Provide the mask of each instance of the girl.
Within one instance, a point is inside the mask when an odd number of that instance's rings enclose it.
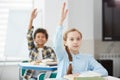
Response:
[[[77,74],[79,75],[85,72],[90,71],[91,71],[101,74],[101,76],[107,76],[108,74],[105,68],[95,60],[92,56],[83,54],[79,52],[79,50],[81,43],[82,39],[82,35],[81,32],[80,32],[76,29],[71,29],[65,32],[65,33],[62,37],[62,32],[64,28],[62,25],[65,19],[68,12],[68,10],[65,10],[65,7],[66,3],[64,3],[62,7],[61,16],[59,24],[60,26],[57,27],[57,30],[55,35],[54,44],[54,48],[58,61],[58,69],[57,78],[63,77],[64,76],[68,74]],[[64,50],[63,44],[64,43],[65,48]]]

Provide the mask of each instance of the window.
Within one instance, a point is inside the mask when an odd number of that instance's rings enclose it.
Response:
[[[9,17],[10,12],[14,11],[12,12],[17,11],[25,11],[26,10],[27,11],[32,9],[33,7],[33,2],[34,4],[33,0],[0,0],[0,59],[4,59],[5,57],[5,53],[4,55],[5,51],[6,42],[7,36],[6,38],[7,34],[8,27],[11,27],[7,24],[9,23],[8,20],[10,20]],[[20,22],[19,19],[18,22]],[[17,22],[17,17],[16,20]]]

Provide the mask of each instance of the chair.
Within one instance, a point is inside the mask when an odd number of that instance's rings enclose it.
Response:
[[[102,65],[103,65],[104,69],[105,67],[108,72],[108,75],[113,76],[113,60],[107,60],[97,59],[98,62]]]

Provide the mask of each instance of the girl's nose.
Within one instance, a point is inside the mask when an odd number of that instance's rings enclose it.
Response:
[[[75,40],[74,39],[74,43],[77,43],[79,41]]]

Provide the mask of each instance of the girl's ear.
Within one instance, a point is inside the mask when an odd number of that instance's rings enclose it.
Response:
[[[67,46],[66,41],[64,41],[64,45]]]

